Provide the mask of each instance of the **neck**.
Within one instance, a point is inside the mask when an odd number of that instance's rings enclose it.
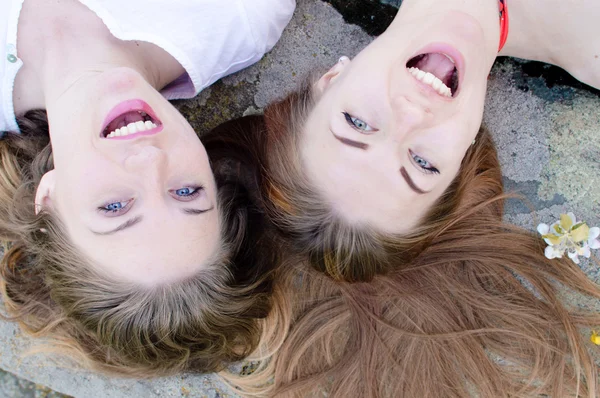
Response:
[[[150,85],[159,90],[167,84],[159,78],[159,74],[146,62],[143,55],[125,51],[121,46],[116,46],[94,40],[88,42],[84,40],[76,46],[51,45],[47,46],[40,63],[39,75],[46,105],[51,102],[71,85],[80,80],[103,73],[115,68],[129,68],[139,72]],[[73,51],[74,48],[94,48],[94,51]]]
[[[24,60],[24,66],[17,76],[15,87],[15,109],[22,112],[32,108],[44,108],[75,82],[114,68],[125,67],[136,70],[158,91],[184,72],[182,67],[163,50],[149,43],[117,40],[93,12],[77,1],[71,0],[58,1],[54,0],[31,0],[24,2],[19,22],[19,56]]]
[[[430,15],[433,13],[454,12],[458,12],[469,15],[475,19],[483,30],[486,44],[486,53],[492,60],[496,58],[500,38],[497,0],[471,0],[451,1],[429,0],[403,0],[399,13],[392,25],[400,25],[416,17]]]

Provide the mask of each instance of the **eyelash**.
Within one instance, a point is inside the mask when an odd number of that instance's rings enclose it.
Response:
[[[354,129],[362,134],[368,135],[373,133],[377,130],[372,127],[361,119],[355,117],[346,112],[342,112],[343,115],[350,127]],[[356,125],[356,121],[359,121],[365,124],[365,126],[369,128],[369,130],[362,129],[360,128]]]
[[[109,202],[104,205],[97,208],[98,211],[111,216],[116,216],[124,214],[129,210],[134,200],[135,199],[129,199],[124,201]],[[201,186],[197,186],[195,187],[185,187],[174,190],[168,191],[174,196],[176,200],[187,202],[196,199],[201,193],[205,188]],[[186,196],[178,196],[175,192],[183,189],[187,189],[193,190],[195,191]],[[122,205],[120,209],[107,209],[108,206],[113,205],[118,203]]]
[[[195,199],[201,194],[205,187],[201,186],[188,186],[190,187],[185,187],[174,190],[169,191],[176,200],[187,202]],[[193,190],[195,191],[190,194],[185,196],[180,196],[176,194],[176,191],[183,190],[181,189],[187,189]]]
[[[133,204],[134,199],[129,199],[125,201],[123,201],[111,202],[97,208],[97,210],[105,214],[110,214],[111,216],[115,216],[123,214],[127,212],[131,206],[132,202]],[[119,203],[117,204],[122,204],[124,203],[120,209],[107,209],[108,206]]]
[[[413,162],[423,173],[428,174],[440,174],[440,171],[436,168],[432,166],[430,162],[420,156],[415,154],[412,150],[408,150],[411,158]],[[421,165],[417,162],[415,158],[418,158],[422,160],[430,165],[430,167],[425,167]]]

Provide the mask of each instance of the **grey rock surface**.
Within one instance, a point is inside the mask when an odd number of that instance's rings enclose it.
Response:
[[[67,398],[69,397],[51,390],[47,387],[27,381],[27,380],[20,378],[11,373],[3,371],[0,371],[0,398]]]
[[[597,92],[582,87],[562,84],[565,78],[555,79],[552,71],[540,76],[523,72],[537,67],[514,60],[501,60],[495,67],[490,78],[484,121],[493,134],[498,145],[507,188],[523,195],[525,200],[512,200],[507,204],[506,220],[533,231],[538,222],[552,223],[561,213],[572,211],[591,226],[600,226],[600,111],[600,97]],[[373,12],[372,17],[363,18],[364,28],[345,22],[357,16],[348,14],[340,15],[332,5],[318,0],[298,0],[298,7],[293,19],[276,48],[256,65],[213,85],[196,98],[175,103],[200,134],[231,118],[259,112],[269,102],[283,96],[314,69],[324,71],[344,55],[352,57],[373,39],[365,31],[373,32],[367,25],[383,12],[390,14],[394,9],[388,5]],[[105,377],[67,364],[53,355],[42,354],[24,355],[39,343],[23,335],[15,325],[9,322],[0,322],[0,367],[26,379],[72,396],[89,398],[100,397],[122,398],[129,397],[221,397],[236,396],[214,375],[186,375],[147,381]],[[0,378],[0,396],[41,396],[26,394],[28,383],[7,376],[6,382]],[[565,292],[564,296],[571,304],[600,310],[600,303]],[[600,283],[600,269],[597,263],[583,262],[582,267],[593,280]],[[349,5],[362,2],[378,8],[379,2],[367,0],[347,0]],[[23,395],[10,395],[18,388],[19,382],[24,386]],[[399,6],[400,0],[383,0],[388,4]],[[342,10],[358,9],[349,7]]]

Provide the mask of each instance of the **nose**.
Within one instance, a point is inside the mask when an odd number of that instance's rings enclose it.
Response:
[[[404,96],[399,95],[391,98],[391,108],[393,115],[393,125],[391,129],[396,140],[397,140],[414,130],[422,126],[428,116],[428,112],[419,105],[412,102]]]
[[[138,149],[124,160],[125,169],[129,172],[139,174],[156,174],[157,178],[162,174],[161,171],[165,169],[167,158],[165,152],[157,147],[150,145]]]

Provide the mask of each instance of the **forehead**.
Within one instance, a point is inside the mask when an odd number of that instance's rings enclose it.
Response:
[[[220,252],[221,244],[220,222],[217,210],[202,215],[194,216],[174,213],[156,215],[144,214],[148,217],[138,224],[126,230],[107,236],[99,236],[92,233],[81,223],[71,217],[66,217],[65,222],[70,239],[83,255],[87,257],[99,271],[104,273],[115,279],[149,286],[181,280],[207,268]]]
[[[337,214],[350,223],[367,224],[378,230],[394,233],[406,233],[416,226],[439,195],[435,193],[417,196],[404,182],[399,180],[400,176],[384,172],[376,167],[371,167],[365,162],[350,162],[348,158],[338,151],[330,151],[326,156],[310,155],[317,152],[307,148],[304,152],[306,159],[303,163],[309,180]]]

